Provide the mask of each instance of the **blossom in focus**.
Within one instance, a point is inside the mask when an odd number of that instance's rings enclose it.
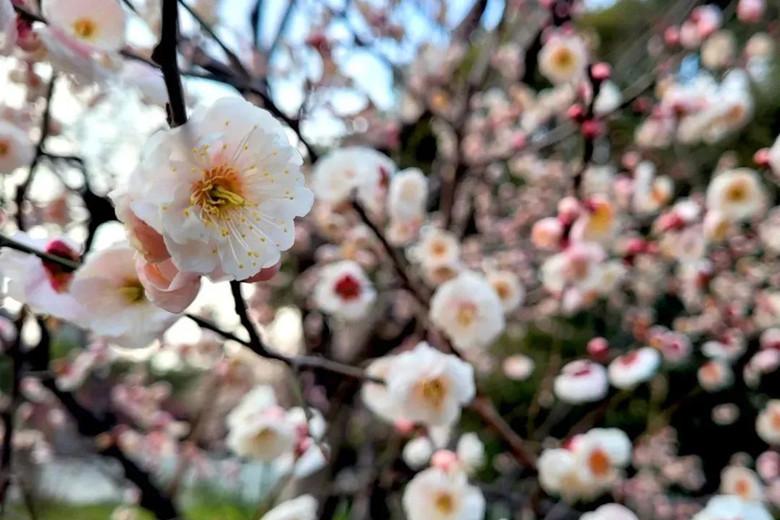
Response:
[[[30,306],[33,311],[50,315],[67,320],[76,320],[82,315],[82,308],[70,291],[73,273],[58,264],[40,259],[32,255],[5,247],[0,250],[0,277],[7,279],[7,295]],[[47,252],[71,260],[77,260],[79,257],[74,246],[66,241],[59,239],[48,242],[34,239],[23,233],[19,232],[13,235],[13,239],[31,248]]]
[[[462,406],[471,401],[475,394],[474,372],[472,366],[453,355],[441,353],[423,341],[413,349],[397,355],[387,370],[385,381],[389,395],[396,404],[399,414],[405,419],[434,426],[451,424],[459,418]]]
[[[438,287],[431,300],[430,315],[431,321],[444,332],[457,348],[466,350],[484,348],[494,341],[504,329],[505,325],[502,302],[494,289],[484,277],[474,272],[465,271]]]
[[[0,120],[0,174],[4,174],[11,173],[19,167],[30,165],[34,155],[34,146],[27,133],[16,125],[6,121]]]
[[[359,264],[350,260],[343,260],[323,267],[314,293],[314,297],[318,307],[325,312],[346,320],[359,320],[367,314],[376,298],[376,291]]]
[[[279,504],[262,516],[262,520],[315,520],[317,517],[318,502],[312,495],[301,495],[299,497],[285,501]]]
[[[654,376],[660,365],[661,357],[658,351],[651,347],[643,347],[617,357],[610,364],[608,368],[608,372],[610,383],[617,388],[624,389],[632,388],[643,382],[647,381]]]
[[[591,512],[586,513],[580,517],[580,520],[640,520],[631,510],[620,504],[610,503],[612,504],[606,504]]]
[[[584,73],[588,58],[588,53],[584,41],[578,35],[559,32],[551,35],[542,48],[538,56],[540,72],[553,83],[557,84],[575,81],[581,78]]]
[[[769,401],[764,409],[760,413],[756,422],[756,429],[759,437],[767,443],[774,446],[780,445],[780,400],[775,399]]]
[[[214,280],[244,280],[279,262],[281,253],[293,245],[295,229],[294,219],[308,213],[313,202],[312,194],[304,185],[300,170],[301,156],[291,144],[280,123],[267,112],[240,98],[222,98],[206,109],[196,110],[186,125],[152,135],[141,163],[131,176],[125,189],[130,201],[130,211],[161,235],[174,264],[180,271],[203,274]]]
[[[395,164],[386,156],[372,149],[363,147],[345,147],[331,152],[317,161],[312,174],[312,188],[317,199],[333,205],[337,205],[350,200],[354,192],[359,202],[372,211],[377,212],[383,207],[388,188],[396,168]]]
[[[561,373],[554,379],[554,393],[561,400],[567,403],[576,404],[598,401],[606,396],[608,389],[607,371],[603,366],[588,360],[576,360],[566,364],[561,370]]]
[[[710,183],[707,189],[706,202],[708,209],[716,211],[724,217],[734,221],[746,220],[758,215],[765,209],[766,195],[758,174],[753,170],[746,168],[739,168],[718,174]]]
[[[139,256],[136,260],[136,267],[139,279],[145,290],[147,297],[156,305],[172,313],[181,313],[189,306],[196,297],[200,289],[201,283],[201,278],[199,274],[193,273],[180,272],[171,259],[156,263],[149,262]]]
[[[731,520],[735,519],[764,520],[771,520],[772,516],[760,502],[746,501],[737,496],[731,495],[718,495],[711,498],[704,509],[691,518],[691,520]]]
[[[275,395],[272,388],[268,386],[258,386],[245,395],[237,407],[232,410],[225,420],[228,428],[227,444],[230,449],[239,456],[265,461],[271,461],[293,450],[296,437],[296,429],[294,424],[287,420],[285,410],[278,406]]]
[[[59,31],[86,47],[104,51],[119,51],[124,44],[125,16],[123,9],[117,0],[43,0],[42,5],[43,15],[48,21],[52,29]]]
[[[154,305],[148,297],[135,269],[135,251],[123,243],[87,256],[85,263],[75,272],[70,291],[74,298],[80,303],[84,310],[77,322],[100,336],[105,337],[120,346],[130,348],[146,347],[157,338],[176,320],[177,316]]]
[[[448,472],[435,467],[431,467],[417,474],[407,485],[403,495],[403,506],[408,520],[480,520],[484,517],[485,509],[485,500],[480,490],[476,487],[469,484],[465,474],[459,471]]]

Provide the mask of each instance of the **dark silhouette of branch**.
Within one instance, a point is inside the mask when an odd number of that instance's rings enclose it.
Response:
[[[177,60],[177,47],[179,30],[178,13],[178,0],[162,0],[162,23],[160,39],[152,54],[152,59],[161,69],[169,98],[167,106],[169,125],[173,128],[183,125],[187,120],[186,105],[183,92],[182,82]]]
[[[373,233],[379,241],[391,261],[393,267],[401,281],[403,287],[409,291],[415,299],[423,308],[427,308],[430,297],[423,285],[420,281],[414,280],[409,271],[407,263],[397,250],[390,244],[382,231],[373,221],[362,206],[356,201],[352,201],[352,208],[358,215],[363,223],[370,228]]]
[[[16,337],[6,352],[11,365],[11,373],[9,395],[10,401],[0,415],[0,420],[3,426],[2,454],[0,452],[0,513],[4,513],[8,490],[11,484],[13,471],[12,463],[13,447],[13,441],[15,430],[15,422],[16,412],[21,400],[21,393],[20,386],[23,373],[23,362],[24,354],[21,347],[21,329],[27,313],[24,307],[15,321]]]
[[[23,206],[30,186],[33,180],[39,164],[43,156],[45,142],[48,137],[50,132],[51,108],[55,84],[57,79],[56,74],[53,73],[48,85],[45,97],[45,105],[40,124],[40,135],[36,147],[34,157],[30,165],[28,174],[24,181],[18,187],[15,194],[16,216],[16,224],[19,229],[24,229],[24,217]]]

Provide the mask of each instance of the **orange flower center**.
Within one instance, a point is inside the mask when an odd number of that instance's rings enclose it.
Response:
[[[473,324],[477,316],[477,310],[476,306],[472,303],[468,302],[463,303],[459,304],[456,313],[456,319],[459,324],[464,327],[467,327]]]
[[[192,185],[190,204],[200,208],[202,220],[222,219],[233,210],[245,206],[247,202],[243,195],[244,189],[238,172],[230,166],[220,165],[204,171],[201,179]]]
[[[0,157],[3,157],[7,155],[10,151],[10,146],[8,142],[0,140]]]
[[[750,486],[748,482],[744,479],[739,479],[735,485],[735,493],[744,499],[748,498],[750,490]]]
[[[445,382],[438,378],[426,380],[420,384],[420,393],[425,401],[429,402],[435,407],[439,407],[443,402],[446,395],[447,389]]]
[[[604,476],[609,472],[611,465],[609,456],[601,449],[597,449],[592,452],[588,458],[588,466],[593,474],[600,477]]]
[[[567,47],[561,47],[556,49],[552,56],[552,60],[556,67],[565,69],[571,67],[574,62],[574,57],[572,53]]]
[[[745,201],[748,197],[749,191],[746,181],[739,180],[732,183],[727,189],[725,194],[726,200],[733,203],[737,203]]]
[[[97,25],[92,19],[88,18],[80,18],[73,22],[72,26],[75,35],[84,40],[89,40],[94,38],[97,32]]]
[[[455,509],[455,502],[452,496],[448,493],[444,492],[440,492],[437,496],[434,502],[436,510],[440,513],[444,515],[449,515],[453,513]]]

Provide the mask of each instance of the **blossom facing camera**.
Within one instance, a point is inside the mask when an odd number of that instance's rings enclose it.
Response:
[[[450,425],[460,417],[461,407],[471,401],[475,394],[475,387],[473,367],[455,356],[442,353],[424,342],[419,344],[413,349],[399,354],[388,368],[385,381],[389,395],[398,408],[398,412],[402,418],[432,426]]]
[[[226,420],[228,428],[227,446],[235,453],[240,456],[263,461],[271,461],[294,449],[296,433],[295,425],[287,419],[285,410],[277,405],[276,398],[272,388],[268,386],[259,386],[247,393],[237,407],[231,411]]]
[[[539,70],[551,83],[558,84],[576,81],[583,76],[587,64],[588,54],[584,41],[579,36],[572,34],[557,33],[550,36],[539,54]]]
[[[300,168],[302,161],[298,152],[290,143],[280,123],[267,112],[240,98],[223,98],[207,108],[196,110],[186,125],[156,134],[150,140],[141,163],[131,176],[125,190],[130,200],[129,207],[133,214],[161,235],[174,264],[179,271],[204,275],[213,280],[244,280],[279,262],[281,254],[293,245],[295,232],[294,219],[309,213],[313,200],[312,193],[305,187]]]
[[[404,510],[409,520],[479,520],[484,517],[485,509],[485,500],[480,490],[476,487],[469,484],[465,474],[459,471],[447,472],[439,468],[431,467],[417,474],[408,484],[403,495],[403,504]]]
[[[323,267],[314,294],[314,298],[319,308],[323,311],[345,320],[358,320],[367,314],[376,298],[376,291],[359,264],[350,260],[344,260]]]
[[[431,300],[430,317],[432,322],[444,332],[457,348],[466,350],[484,348],[494,341],[505,328],[504,309],[501,299],[487,280],[475,272],[465,271],[438,287]]]
[[[723,217],[733,221],[746,220],[757,216],[764,211],[766,203],[766,195],[758,174],[753,170],[746,168],[740,168],[719,174],[713,179],[707,189],[706,202],[708,209],[716,211]]]
[[[44,15],[53,27],[79,44],[92,49],[110,52],[119,51],[124,44],[125,22],[125,14],[118,0],[43,0],[42,9]]]
[[[760,413],[756,422],[756,429],[759,437],[767,443],[773,446],[780,446],[780,400],[775,399],[769,401],[764,409]]]

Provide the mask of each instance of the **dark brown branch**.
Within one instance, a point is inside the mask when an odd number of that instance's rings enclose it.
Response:
[[[50,79],[45,97],[45,105],[40,124],[40,135],[37,143],[33,160],[30,165],[28,174],[24,181],[18,187],[15,194],[16,216],[16,223],[19,230],[24,229],[24,216],[23,207],[29,188],[32,183],[39,164],[43,155],[45,142],[48,137],[50,132],[51,108],[55,84],[57,79],[56,74],[53,73]]]
[[[353,200],[352,205],[353,210],[357,213],[363,223],[370,228],[373,233],[379,241],[392,263],[394,269],[405,289],[409,291],[415,299],[423,308],[427,308],[430,297],[424,289],[422,284],[418,281],[414,280],[409,272],[407,262],[389,242],[382,231],[373,221],[362,206],[357,202]]]
[[[255,331],[254,335],[257,339],[255,344],[250,340],[244,340],[233,333],[222,329],[213,323],[195,315],[187,314],[186,317],[192,320],[202,328],[213,332],[224,338],[241,344],[262,357],[279,361],[296,370],[310,369],[315,370],[322,370],[350,377],[358,380],[371,382],[384,385],[384,380],[369,376],[363,369],[316,356],[288,356],[272,351],[266,346]],[[242,325],[246,328],[256,329],[246,313],[246,320],[242,320]],[[245,313],[245,304],[242,295],[241,300],[237,303],[237,307],[242,309],[238,317]],[[236,293],[232,293],[236,299]]]
[[[183,125],[187,122],[186,104],[184,98],[182,82],[177,59],[177,45],[179,32],[178,11],[178,0],[162,0],[162,25],[160,39],[152,54],[152,59],[161,69],[170,101],[167,105],[169,125],[173,128]]]
[[[44,261],[53,263],[61,267],[67,271],[74,271],[79,267],[80,263],[71,259],[52,254],[35,249],[3,235],[0,235],[0,247],[6,247],[25,253],[33,255]]]
[[[524,442],[498,412],[491,400],[484,396],[478,395],[471,404],[470,408],[477,413],[482,420],[496,432],[509,447],[512,454],[516,461],[522,466],[530,469],[536,471],[536,458],[527,450]]]
[[[12,469],[13,441],[15,430],[15,422],[16,412],[21,400],[21,391],[20,386],[23,373],[23,362],[24,354],[21,347],[21,331],[26,315],[26,310],[24,307],[15,322],[16,336],[6,353],[11,365],[11,373],[9,395],[10,401],[0,415],[3,427],[2,453],[0,455],[0,513],[4,513],[7,495],[12,479]]]

